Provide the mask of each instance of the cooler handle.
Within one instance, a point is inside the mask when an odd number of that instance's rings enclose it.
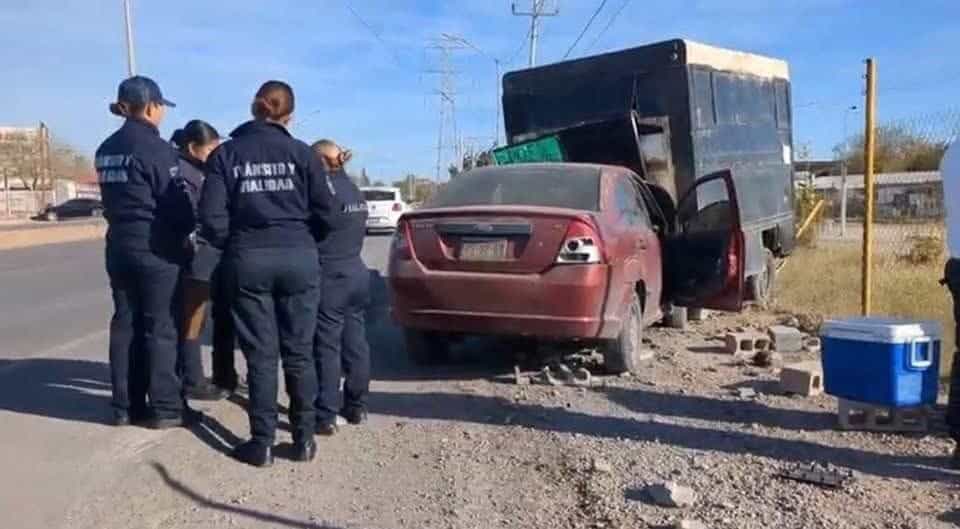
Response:
[[[930,367],[933,363],[933,346],[931,337],[918,337],[910,341],[910,349],[909,368],[924,369]]]

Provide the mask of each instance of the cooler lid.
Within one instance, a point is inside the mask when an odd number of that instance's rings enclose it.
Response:
[[[941,323],[934,321],[908,320],[891,318],[869,317],[853,317],[843,319],[829,320],[824,323],[821,329],[821,335],[825,338],[836,338],[886,343],[907,343],[919,338],[927,337],[936,340],[941,339],[942,331]]]

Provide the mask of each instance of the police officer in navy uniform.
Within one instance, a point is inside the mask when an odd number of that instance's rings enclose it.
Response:
[[[369,272],[361,256],[368,214],[363,195],[342,167],[349,160],[350,152],[342,150],[331,140],[320,140],[313,145],[314,151],[328,172],[340,208],[321,220],[319,226],[318,249],[321,265],[321,298],[314,344],[314,351],[320,387],[317,402],[317,432],[322,435],[336,434],[336,417],[339,413],[349,424],[360,424],[366,421],[370,373],[370,355],[365,333],[364,312],[369,300]],[[342,374],[345,379],[341,400],[340,381]]]
[[[122,425],[141,421],[148,427],[159,429],[183,425],[187,416],[181,393],[181,382],[177,375],[177,331],[175,323],[175,298],[181,263],[184,257],[183,239],[192,230],[190,205],[182,191],[176,151],[159,136],[158,127],[165,115],[165,107],[173,105],[163,97],[157,84],[149,78],[138,76],[124,80],[119,86],[117,101],[110,105],[111,112],[126,119],[121,128],[102,143],[96,152],[95,162],[108,228],[106,239],[106,264],[115,310],[110,326],[110,359],[115,424]]]
[[[209,247],[197,247],[191,234],[191,240],[185,242],[190,254],[190,261],[185,264],[180,287],[181,295],[187,303],[183,306],[185,311],[191,307],[190,298],[195,292],[199,293],[204,301],[213,293],[218,302],[213,303],[213,381],[207,380],[204,375],[201,352],[201,336],[187,336],[186,329],[181,330],[179,353],[179,372],[182,378],[184,395],[191,400],[213,401],[223,399],[238,385],[233,358],[234,338],[228,304],[223,301],[222,288],[216,288],[218,277],[215,270],[220,258],[219,252],[208,252]],[[183,128],[175,130],[170,142],[178,149],[180,173],[195,213],[198,206],[204,175],[204,166],[210,154],[220,143],[220,135],[213,126],[203,120],[191,120]],[[180,319],[186,327],[192,314],[184,314]],[[206,302],[200,306],[200,317],[204,317]]]
[[[232,294],[232,308],[236,330],[248,367],[250,440],[234,448],[233,457],[257,467],[273,464],[272,448],[277,424],[278,356],[282,361],[287,390],[290,397],[290,419],[294,442],[294,460],[309,461],[316,457],[314,400],[318,386],[311,348],[320,294],[318,254],[310,227],[312,216],[326,216],[334,205],[330,183],[308,145],[292,138],[287,128],[294,110],[294,93],[288,84],[270,80],[259,89],[252,105],[253,120],[239,126],[209,159],[200,205],[201,237],[224,251],[222,266]]]

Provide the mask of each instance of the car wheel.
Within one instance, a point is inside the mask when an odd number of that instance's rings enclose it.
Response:
[[[49,221],[54,222],[58,220],[58,216],[56,212],[54,211],[47,211],[44,216],[45,220]]]
[[[413,329],[405,329],[405,341],[407,353],[409,357],[416,365],[425,366],[436,365],[444,363],[449,360],[450,345],[450,339],[445,335],[438,333]]]
[[[102,217],[103,213],[103,209],[93,209],[91,212],[91,217],[93,217],[97,218]]]
[[[751,277],[750,282],[750,291],[751,297],[758,306],[766,308],[772,303],[774,295],[774,287],[776,276],[776,261],[772,251],[769,249],[765,249],[764,264],[763,268],[759,274]]]
[[[605,344],[604,359],[605,370],[612,375],[627,372],[636,373],[640,371],[644,361],[649,359],[649,355],[643,349],[643,336],[644,326],[642,309],[639,298],[635,293],[627,310],[620,333],[617,338]]]

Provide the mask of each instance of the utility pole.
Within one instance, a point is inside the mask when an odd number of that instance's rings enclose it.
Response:
[[[464,48],[463,43],[449,38],[434,39],[426,48],[438,50],[439,54],[439,66],[425,71],[426,73],[439,75],[439,82],[435,92],[439,96],[438,107],[438,124],[437,161],[435,179],[438,184],[444,171],[444,152],[447,147],[445,139],[445,125],[448,120],[452,123],[452,134],[453,140],[450,144],[459,157],[459,141],[457,137],[456,118],[456,96],[455,77],[457,73],[452,69],[451,58],[452,52]]]
[[[869,57],[866,61],[866,93],[864,145],[864,196],[865,208],[863,230],[862,265],[862,316],[869,316],[872,308],[872,228],[874,213],[874,159],[875,137],[876,87],[876,61]]]
[[[131,8],[131,0],[122,0],[125,26],[126,47],[128,67],[128,76],[132,77],[136,74],[136,70],[133,35]]]
[[[536,65],[537,42],[539,37],[539,21],[540,17],[555,16],[559,14],[559,7],[555,7],[552,11],[544,11],[546,0],[532,0],[532,6],[530,11],[518,11],[515,3],[511,5],[513,15],[518,16],[530,16],[529,47],[529,57],[528,66],[531,68]]]

